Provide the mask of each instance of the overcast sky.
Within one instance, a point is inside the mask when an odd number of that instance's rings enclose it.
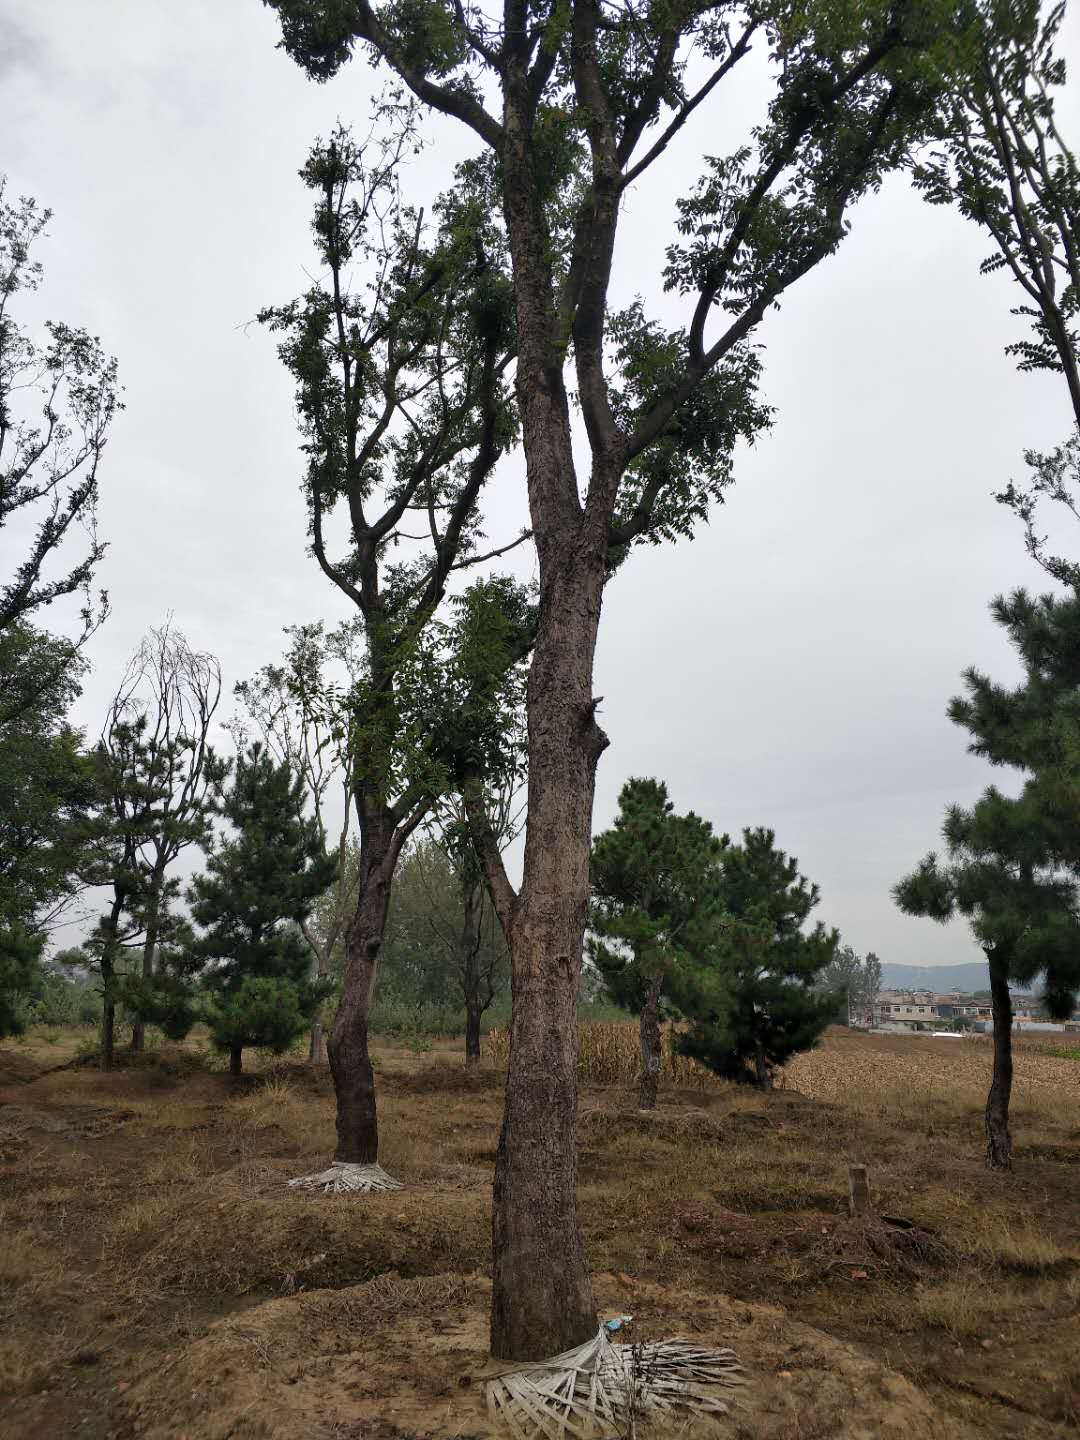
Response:
[[[945,804],[972,801],[990,776],[943,713],[969,663],[1010,678],[1016,667],[986,608],[993,593],[1020,585],[1044,589],[1045,578],[1026,556],[1018,523],[990,495],[1023,470],[1021,451],[1062,441],[1071,421],[1059,380],[1017,375],[1002,347],[1021,333],[1009,282],[977,275],[987,242],[951,212],[931,209],[897,179],[859,208],[842,249],[796,288],[763,327],[766,398],[778,408],[775,429],[739,459],[730,497],[692,543],[639,551],[612,584],[605,603],[595,681],[611,746],[600,762],[595,828],[609,824],[623,780],[646,773],[666,779],[678,808],[693,808],[726,831],[767,823],[823,892],[819,916],[883,960],[928,965],[981,959],[965,928],[904,918],[891,903],[889,887],[937,841]],[[256,0],[0,0],[0,172],[56,211],[45,246],[44,313],[90,329],[119,360],[126,403],[102,466],[100,524],[110,549],[100,574],[114,612],[90,649],[94,668],[75,718],[95,732],[126,660],[146,629],[171,611],[193,645],[219,654],[229,686],[280,654],[283,625],[346,616],[346,605],[308,557],[290,383],[267,335],[249,323],[259,307],[299,293],[312,263],[307,195],[296,176],[312,139],[340,120],[363,122],[379,80],[358,60],[327,86],[313,86],[277,48],[277,19]],[[763,91],[754,70],[686,136],[650,187],[632,195],[619,244],[615,301],[639,293],[672,324],[682,315],[657,278],[675,197],[690,187],[702,155],[732,149],[758,114]],[[428,201],[470,143],[461,127],[434,124],[406,182],[410,197]],[[492,539],[513,536],[525,517],[521,464],[502,470],[488,502]],[[1064,112],[1074,137],[1080,134],[1076,81]]]

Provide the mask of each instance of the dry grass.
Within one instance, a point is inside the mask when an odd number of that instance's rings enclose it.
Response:
[[[611,1304],[634,1312],[639,1286],[673,1296],[704,1293],[785,1306],[790,1314],[872,1351],[931,1392],[946,1418],[974,1417],[994,1435],[1075,1435],[1070,1407],[1080,1387],[1080,1169],[1074,1063],[1033,1049],[1018,1058],[1015,1176],[991,1176],[982,1167],[981,1111],[990,1051],[980,1044],[830,1035],[774,1095],[667,1071],[655,1116],[635,1110],[635,1028],[597,1026],[595,1075],[582,1085],[578,1159],[582,1221],[593,1269],[611,1277]],[[269,1297],[328,1290],[339,1295],[345,1334],[364,1318],[347,1314],[353,1285],[367,1282],[366,1295],[410,1296],[436,1329],[449,1277],[487,1270],[490,1242],[490,1185],[500,1114],[497,1036],[495,1058],[468,1072],[448,1046],[421,1057],[391,1046],[378,1050],[382,1162],[409,1187],[398,1195],[312,1199],[288,1191],[284,1180],[325,1164],[335,1141],[329,1075],[279,1062],[241,1086],[163,1053],[157,1065],[109,1075],[76,1067],[12,1081],[0,1096],[0,1394],[7,1393],[4,1439],[98,1435],[79,1426],[87,1412],[102,1416],[100,1434],[139,1437],[119,1412],[119,1385],[153,1369],[224,1313],[241,1312]],[[908,1224],[855,1227],[846,1217],[847,1164],[867,1163],[877,1210]],[[675,1312],[678,1328],[693,1328],[694,1314]],[[71,1361],[87,1350],[103,1357],[98,1364]],[[993,1397],[1006,1390],[1021,1409]]]
[[[578,1026],[578,1077],[584,1083],[606,1086],[633,1082],[639,1071],[639,1033],[637,1025],[632,1023],[584,1022]],[[723,1084],[708,1069],[673,1049],[673,1028],[665,1025],[661,1057],[661,1083],[682,1088],[696,1087],[705,1088]],[[504,1070],[508,1061],[509,1035],[507,1030],[493,1027],[487,1038],[486,1051],[498,1070]]]

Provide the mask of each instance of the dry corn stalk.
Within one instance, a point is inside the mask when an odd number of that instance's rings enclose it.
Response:
[[[578,1027],[578,1077],[584,1082],[601,1085],[633,1083],[637,1078],[640,1065],[639,1027],[633,1023],[603,1022],[583,1022]],[[690,1058],[679,1054],[675,1047],[675,1027],[665,1026],[661,1058],[660,1080],[662,1084],[679,1087],[703,1087],[724,1084],[713,1073]],[[489,1033],[487,1044],[488,1053],[499,1067],[504,1067],[508,1062],[509,1034],[505,1029],[493,1028]]]

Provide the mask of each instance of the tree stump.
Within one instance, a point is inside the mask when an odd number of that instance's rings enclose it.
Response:
[[[869,1215],[872,1211],[867,1169],[866,1165],[854,1164],[849,1166],[849,1210],[852,1217]]]

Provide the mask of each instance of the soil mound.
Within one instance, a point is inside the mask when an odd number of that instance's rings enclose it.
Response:
[[[489,1421],[482,1391],[487,1358],[488,1283],[477,1275],[448,1274],[408,1280],[393,1273],[350,1289],[305,1293],[268,1302],[214,1324],[209,1333],[136,1382],[125,1397],[131,1434],[147,1440],[274,1440],[303,1435],[309,1440],[364,1436],[364,1440],[439,1440],[443,1437],[506,1438]],[[597,1277],[597,1298],[603,1309],[634,1310],[633,1339],[687,1336],[696,1342],[733,1347],[749,1373],[739,1408],[723,1422],[722,1433],[746,1439],[794,1440],[825,1435],[834,1440],[941,1440],[941,1415],[921,1391],[865,1354],[785,1315],[777,1309],[638,1283],[630,1295],[619,1277]],[[952,1420],[952,1440],[967,1440],[979,1433]]]

